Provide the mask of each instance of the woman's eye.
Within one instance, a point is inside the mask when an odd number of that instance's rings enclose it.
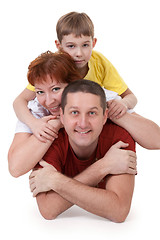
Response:
[[[40,95],[44,93],[43,91],[37,91],[36,94]]]
[[[55,87],[51,90],[54,92],[56,92],[60,90],[60,87]]]

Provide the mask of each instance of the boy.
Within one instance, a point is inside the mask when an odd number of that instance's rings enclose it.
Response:
[[[62,49],[68,53],[74,60],[81,76],[83,78],[94,81],[98,83],[103,87],[107,89],[118,93],[122,98],[120,101],[112,100],[108,102],[109,112],[109,117],[110,119],[123,117],[122,116],[126,113],[127,109],[133,109],[137,102],[136,98],[121,78],[116,70],[110,62],[101,54],[91,50],[95,47],[97,40],[94,36],[94,28],[93,24],[91,20],[85,13],[81,13],[71,12],[61,17],[58,22],[56,27],[58,40],[55,41],[58,50]],[[44,124],[44,120],[42,124],[40,119],[38,120],[33,117],[30,113],[27,107],[28,101],[35,98],[34,86],[28,85],[26,89],[18,96],[14,102],[14,108],[17,116],[20,120],[28,125],[31,129],[33,133],[38,139],[42,141],[43,134],[41,129]],[[41,132],[42,137],[39,136],[39,132]],[[47,118],[46,120],[46,125],[48,125]],[[45,132],[44,135],[45,137],[47,132]]]

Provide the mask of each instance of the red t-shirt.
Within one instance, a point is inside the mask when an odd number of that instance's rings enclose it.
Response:
[[[74,153],[72,148],[69,143],[68,138],[68,136],[64,129],[61,129],[59,132],[58,138],[55,140],[43,158],[46,161],[50,164],[54,166],[58,171],[70,177],[74,177],[92,164],[97,160],[103,157],[113,144],[114,144],[121,140],[122,141],[126,143],[129,143],[129,147],[125,148],[127,150],[131,150],[135,152],[135,143],[134,141],[128,132],[124,129],[111,122],[110,120],[107,120],[107,122],[104,126],[99,138],[97,147],[95,151],[89,159],[85,160],[79,160]]]

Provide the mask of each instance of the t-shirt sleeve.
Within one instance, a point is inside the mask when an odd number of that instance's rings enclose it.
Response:
[[[114,143],[119,142],[117,141],[121,141],[125,143],[128,143],[129,145],[129,146],[123,149],[128,150],[130,150],[136,152],[136,145],[134,140],[130,134],[124,129],[118,126],[117,125],[117,130],[115,131],[114,138]]]
[[[43,160],[44,160],[48,163],[55,167],[58,170],[56,171],[62,172],[62,153],[55,147],[54,146],[54,142],[48,150],[46,154],[44,155]]]
[[[30,84],[28,84],[26,88],[29,90],[34,91],[35,91],[35,87]]]

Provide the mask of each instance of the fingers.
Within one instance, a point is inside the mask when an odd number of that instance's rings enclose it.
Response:
[[[129,144],[127,143],[125,143],[121,141],[120,141],[115,144],[113,146],[120,149],[121,148],[125,148],[129,146]]]
[[[51,166],[51,165],[47,163],[47,162],[42,159],[43,160],[39,161],[39,163],[42,167]]]

